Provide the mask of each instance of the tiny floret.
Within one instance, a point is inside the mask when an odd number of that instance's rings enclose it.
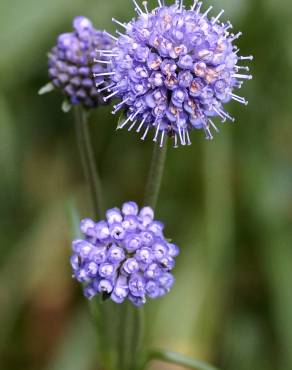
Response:
[[[80,229],[85,238],[72,241],[72,249],[73,253],[70,260],[73,272],[73,277],[84,285],[84,295],[90,299],[100,293],[104,299],[110,298],[117,303],[122,303],[127,299],[137,306],[144,304],[148,297],[153,299],[164,295],[169,291],[174,282],[174,278],[170,271],[174,268],[175,258],[179,253],[179,248],[164,237],[163,231],[164,225],[160,222],[154,220],[153,210],[149,207],[145,207],[140,210],[135,202],[125,202],[120,209],[116,208],[109,209],[106,213],[106,220],[95,222],[88,218],[81,221]]]
[[[73,32],[68,33],[64,33],[58,36],[57,43],[50,52],[48,61],[49,69],[49,76],[53,87],[61,90],[67,99],[69,105],[75,105],[80,104],[87,108],[93,108],[101,104],[105,104],[103,97],[107,87],[106,76],[100,76],[101,73],[109,73],[110,67],[108,63],[104,60],[94,61],[97,49],[107,50],[112,48],[113,40],[106,32],[96,30],[93,26],[90,20],[82,16],[79,16],[73,19]]]
[[[181,0],[170,6],[166,6],[162,0],[158,0],[158,7],[149,12],[146,0],[140,5],[133,0],[137,17],[126,23],[113,19],[123,30],[117,31],[118,37],[112,50],[99,53],[111,63],[112,71],[109,97],[115,97],[120,100],[114,107],[113,113],[124,110],[124,119],[119,121],[118,128],[127,127],[129,131],[134,128],[141,133],[143,141],[153,128],[153,140],[163,147],[166,134],[173,138],[174,146],[191,144],[189,132],[194,129],[203,130],[207,139],[213,139],[212,131],[218,131],[213,119],[217,117],[223,122],[227,120],[235,121],[224,108],[227,102],[234,100],[242,104],[247,105],[245,98],[234,93],[234,89],[240,88],[244,80],[251,79],[251,75],[244,73],[249,70],[247,66],[243,66],[240,62],[251,60],[252,56],[239,56],[239,50],[233,43],[242,33],[231,34],[232,25],[229,21],[222,24],[219,20],[223,11],[214,17],[210,17],[211,6],[205,11],[201,10],[202,2],[196,2],[187,10]]]

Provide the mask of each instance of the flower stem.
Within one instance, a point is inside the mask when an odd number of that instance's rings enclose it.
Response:
[[[135,307],[129,302],[125,302],[119,306],[118,313],[119,324],[118,333],[118,365],[116,370],[138,370],[138,365],[141,361],[143,350],[143,332],[144,332],[142,327],[143,323],[143,307]]]
[[[199,360],[193,359],[191,358],[178,353],[166,350],[160,350],[156,349],[158,350],[153,350],[149,353],[147,361],[148,362],[152,360],[159,360],[174,364],[180,365],[190,369],[203,370],[218,370],[218,369],[207,363]]]
[[[132,330],[131,344],[132,356],[130,367],[130,369],[137,370],[141,364],[141,359],[143,359],[144,353],[143,354],[144,338],[144,308],[142,307],[138,307],[140,308],[135,307],[133,315],[134,315],[134,319],[133,317],[134,322],[133,327],[134,325],[134,330]]]
[[[103,201],[102,196],[101,183],[97,168],[93,150],[90,137],[88,117],[88,113],[78,105],[74,110],[75,122],[76,133],[81,159],[83,168],[90,190],[92,201],[94,216],[97,218],[101,217],[103,213]]]
[[[167,140],[161,149],[155,142],[154,144],[152,157],[151,164],[146,187],[145,194],[144,204],[151,207],[155,209],[158,198],[159,192],[161,185],[163,172],[165,165],[167,149]]]

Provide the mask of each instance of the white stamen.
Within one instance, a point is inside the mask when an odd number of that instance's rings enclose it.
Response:
[[[102,54],[101,56],[112,58],[113,57],[120,57],[120,55],[118,54]]]
[[[235,36],[234,34],[232,38],[230,38],[230,41],[232,41],[239,38],[242,34],[242,32],[238,32]]]
[[[235,121],[235,118],[230,116],[227,112],[222,109],[218,110],[221,112],[224,117],[225,115],[225,117],[233,122]]]
[[[126,99],[120,103],[116,105],[113,106],[114,110],[110,113],[114,114],[119,110],[122,108],[123,104],[127,102],[129,99],[128,97],[127,99]]]
[[[111,111],[112,114],[114,114],[119,111],[119,109],[122,107],[115,108],[114,106],[114,110]]]
[[[144,7],[146,13],[149,14],[147,6],[148,5],[147,1],[143,1],[142,3]]]
[[[94,59],[94,62],[98,63],[107,64],[111,64],[112,62],[111,61],[107,61],[103,60]]]
[[[106,76],[110,75],[114,75],[116,73],[114,72],[105,72],[103,73],[93,74],[94,77]]]
[[[235,94],[231,94],[232,99],[242,104],[247,105],[248,105],[248,101],[246,99]]]
[[[164,142],[165,131],[163,129],[162,131],[160,143],[160,148],[164,147],[163,146]]]
[[[125,34],[124,34],[121,32],[117,30],[116,29],[116,33],[120,36],[124,37],[130,40],[131,40],[133,39],[129,36]]]
[[[184,6],[183,3],[184,0],[180,0],[180,11],[182,11]]]
[[[196,10],[196,14],[199,14],[202,4],[202,1],[199,2],[195,5],[197,6]]]
[[[159,7],[163,7],[162,6],[161,0],[158,0],[158,3]]]
[[[186,131],[185,129],[182,129],[182,134],[184,145],[186,144],[186,133],[185,135]]]
[[[148,116],[144,117],[144,118],[141,122],[139,126],[136,131],[136,132],[140,132],[141,129]]]
[[[194,0],[193,3],[193,5],[191,7],[191,11],[194,11],[195,7],[196,7],[197,3],[198,0]]]
[[[133,120],[143,109],[143,107],[140,108],[136,111],[132,117]]]
[[[185,142],[184,142],[182,134],[181,129],[182,128],[178,127],[179,137],[182,145],[185,145]]]
[[[117,24],[126,29],[127,29],[127,26],[123,23],[114,18],[112,18],[112,21]]]
[[[213,6],[210,6],[205,12],[204,14],[203,12],[202,18],[203,18],[212,10]]]
[[[103,81],[96,83],[95,86],[98,87],[99,87],[99,86],[104,84],[104,81]]]
[[[247,101],[246,100],[245,98],[235,94],[231,93],[231,96],[235,97],[243,101]]]
[[[103,31],[103,33],[110,37],[114,40],[116,41],[119,40],[108,32],[107,31]]]
[[[248,101],[244,100],[246,101],[239,100],[238,98],[234,97],[231,98],[241,104],[248,105]]]
[[[253,60],[253,56],[251,55],[249,56],[240,56],[239,59],[242,60]]]
[[[209,140],[213,140],[213,136],[208,126],[204,128],[205,133],[206,135],[206,139]]]
[[[230,21],[228,21],[226,26],[225,27],[225,31],[226,31],[231,28],[233,28],[233,26]]]
[[[248,70],[250,70],[248,66],[236,66],[234,67],[238,70],[244,70],[248,72],[250,71]]]
[[[226,121],[226,117],[224,117],[224,116],[219,110],[218,111],[216,107],[213,107],[213,109],[222,119],[222,123]]]
[[[250,80],[252,79],[252,75],[235,74],[233,74],[232,77],[243,79],[247,79]]]
[[[97,52],[101,54],[108,53],[112,53],[113,50],[101,49],[96,49],[96,53]]]
[[[160,121],[156,129],[155,135],[153,139],[154,142],[156,142],[158,137],[160,125],[161,123]]]
[[[223,8],[218,15],[217,14],[217,18],[216,16],[212,21],[212,24],[215,24],[219,19],[224,12]]]
[[[137,0],[132,0],[133,4],[134,2],[135,7],[135,11],[139,14],[139,12],[141,16],[143,13],[142,9],[140,8],[136,1]]]
[[[243,83],[243,81],[238,81],[235,83],[235,87],[239,89],[242,87]]]
[[[118,94],[119,92],[120,91],[116,91],[107,96],[102,99],[105,101],[105,102],[112,97]]]
[[[211,119],[208,120],[211,125],[218,134],[220,131]]]
[[[133,127],[134,127],[137,122],[137,121],[136,119],[128,129],[128,131],[131,131]]]
[[[191,142],[188,130],[186,130],[187,141],[187,145],[191,145]]]
[[[122,129],[131,119],[131,114],[121,125],[116,128],[118,129]]]
[[[174,146],[172,147],[177,148],[178,147],[177,142],[178,141],[177,138],[177,133],[175,133],[174,138]]]
[[[98,54],[99,52],[100,57],[108,57],[106,58],[115,57],[119,57],[119,54],[114,54],[111,49],[109,52],[110,53],[108,53],[104,51],[98,50],[97,49],[95,50]]]
[[[151,125],[147,125],[147,126],[143,135],[141,138],[141,140],[145,140],[146,137],[148,133],[150,126]]]
[[[127,102],[130,98],[127,98],[115,106],[113,107],[115,108],[120,107]]]
[[[98,93],[100,93],[106,90],[110,91],[111,87],[112,87],[116,84],[113,83],[113,84],[106,86],[103,88],[97,90]]]

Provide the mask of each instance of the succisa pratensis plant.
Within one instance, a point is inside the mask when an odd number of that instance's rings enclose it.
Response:
[[[150,350],[143,344],[142,306],[150,299],[160,298],[169,292],[175,280],[172,273],[179,250],[178,246],[163,235],[163,223],[154,219],[154,212],[158,197],[165,161],[168,136],[173,139],[173,146],[191,144],[190,133],[193,129],[203,130],[207,139],[213,139],[212,129],[218,131],[214,118],[234,121],[224,107],[231,100],[247,105],[246,99],[234,93],[234,89],[241,87],[244,80],[253,78],[243,72],[249,70],[247,66],[238,65],[240,61],[252,60],[252,56],[239,56],[239,50],[233,43],[242,33],[230,33],[231,22],[220,23],[223,10],[217,16],[209,17],[212,7],[203,12],[201,2],[196,1],[188,10],[181,0],[169,6],[160,0],[157,7],[150,12],[146,0],[140,4],[133,0],[137,16],[126,24],[112,18],[124,31],[117,30],[117,37],[105,31],[96,30],[87,18],[79,16],[73,20],[73,32],[60,35],[55,46],[49,54],[49,73],[50,83],[40,90],[40,95],[58,88],[64,95],[63,110],[67,112],[74,106],[76,131],[82,163],[89,185],[95,217],[81,220],[80,230],[83,237],[73,239],[71,263],[74,278],[81,283],[85,297],[91,301],[92,311],[96,319],[100,348],[98,363],[105,370],[143,370],[153,358],[199,370],[215,370],[211,365],[165,350]],[[118,99],[111,113],[121,112],[117,128],[128,126],[129,131],[135,127],[137,132],[143,130],[142,141],[146,138],[150,129],[154,131],[153,139],[155,143],[142,209],[133,201],[126,201],[121,208],[104,209],[101,183],[94,156],[88,125],[88,114],[102,104],[109,104],[114,99]]]

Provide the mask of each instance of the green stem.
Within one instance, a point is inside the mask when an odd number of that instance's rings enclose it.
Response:
[[[133,321],[134,320],[132,333],[131,340],[131,344],[132,356],[131,360],[130,369],[135,370],[137,370],[141,364],[141,359],[142,359],[144,355],[143,351],[144,337],[144,311],[143,307],[138,307],[140,308],[135,307],[134,310],[133,316],[134,315]]]
[[[117,335],[119,336],[118,347],[118,361],[120,370],[127,370],[127,366],[126,365],[127,361],[126,358],[128,353],[127,341],[128,325],[127,320],[128,322],[128,302],[124,302],[123,305],[119,306],[119,320],[118,331]]]
[[[178,353],[166,350],[160,350],[156,349],[158,350],[153,350],[149,353],[147,361],[148,362],[152,360],[159,360],[174,364],[180,365],[190,369],[203,370],[218,370],[218,369],[207,363],[202,361],[193,359]]]
[[[151,164],[146,187],[145,194],[144,204],[151,207],[155,209],[161,185],[163,172],[165,165],[167,149],[167,140],[161,149],[155,142],[154,144],[152,157]]]
[[[90,137],[88,117],[88,113],[81,108],[82,107],[77,106],[74,110],[76,132],[79,149],[83,168],[88,184],[90,188],[90,192],[93,206],[94,216],[98,218],[102,216],[103,212],[103,203],[102,196],[101,183],[97,168],[93,150]]]
[[[161,185],[163,173],[166,161],[167,147],[167,139],[162,148],[154,142],[152,158],[145,191],[144,204],[151,207],[155,210]],[[133,333],[132,340],[132,348],[136,349],[132,359],[136,362],[133,365],[133,370],[139,369],[143,369],[145,361],[146,355],[142,350],[144,337],[144,323],[143,312],[141,308],[140,308],[135,317],[136,321],[136,329]]]
[[[133,306],[130,302],[126,302],[120,307],[119,314],[119,319],[120,321],[118,333],[119,337],[118,346],[118,354],[119,358],[118,363],[118,370],[137,370],[138,365],[141,361],[142,356],[143,336],[143,308],[141,307],[138,308]]]

